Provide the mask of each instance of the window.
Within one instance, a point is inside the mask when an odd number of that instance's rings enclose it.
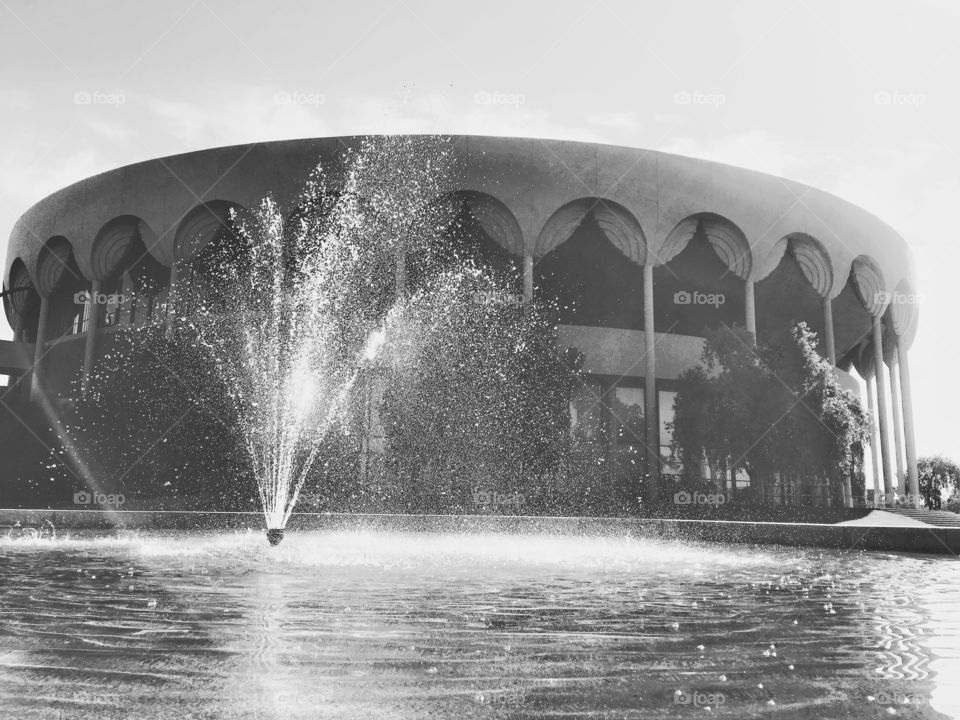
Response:
[[[644,388],[634,387],[616,386],[613,391],[611,402],[611,412],[615,439],[618,444],[633,445],[643,445],[645,437],[644,396]]]
[[[602,440],[601,434],[602,408],[600,399],[603,391],[599,383],[587,382],[583,386],[575,390],[570,402],[571,430],[571,436],[575,441],[588,442],[598,442]]]
[[[674,418],[674,402],[678,393],[674,391],[666,391],[662,390],[658,392],[659,410],[659,452],[662,464],[662,472],[668,474],[678,474],[682,472],[682,468],[678,462],[673,459],[674,441],[673,434],[668,425]]]

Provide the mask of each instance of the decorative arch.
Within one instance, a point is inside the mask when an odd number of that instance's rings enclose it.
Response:
[[[810,235],[799,233],[795,233],[787,236],[787,251],[792,253],[805,277],[820,297],[825,298],[829,296],[833,288],[834,278],[832,264],[828,254],[822,244]]]
[[[868,255],[860,255],[853,260],[850,271],[853,284],[859,299],[871,317],[876,317],[882,315],[888,304],[888,297],[885,289],[886,285],[878,263]]]
[[[35,288],[26,266],[20,258],[16,258],[11,265],[7,290],[15,291],[3,296],[5,314],[9,324],[14,330],[23,329],[29,338],[35,337],[37,316],[39,308],[40,297]]]
[[[147,251],[156,241],[156,237],[144,221],[134,215],[118,216],[106,223],[96,235],[91,249],[90,264],[92,279],[101,280],[117,276],[130,266],[141,260]]]
[[[242,213],[246,210],[238,203],[222,200],[211,200],[195,207],[184,216],[176,231],[174,246],[174,262],[193,260],[221,230],[230,230],[230,214],[232,209]]]
[[[523,257],[525,251],[523,234],[519,223],[508,207],[500,200],[489,194],[471,190],[460,190],[449,194],[449,198],[462,201],[479,225],[488,236],[504,249],[514,255]]]
[[[722,216],[711,213],[700,213],[688,217],[678,223],[668,235],[657,257],[657,264],[666,264],[684,250],[696,233],[698,228],[702,229],[715,252],[725,265],[740,278],[745,280],[750,277],[753,269],[753,258],[750,246],[743,232],[732,222]]]
[[[891,299],[889,310],[891,328],[897,337],[911,338],[915,332],[918,319],[917,304],[920,299],[907,279],[903,279],[898,284]]]
[[[641,266],[647,262],[647,242],[639,222],[629,210],[615,202],[601,198],[582,198],[566,204],[556,211],[548,220],[538,236],[534,250],[536,256],[543,257],[570,238],[574,231],[583,221],[587,214],[592,212],[598,225],[606,236],[621,253],[634,263]]]
[[[63,236],[56,236],[49,239],[44,245],[39,254],[37,266],[37,288],[41,295],[49,296],[64,283],[71,280],[80,282],[81,277],[77,269],[72,247],[69,241]]]
[[[874,377],[876,368],[872,347],[868,339],[863,339],[855,346],[848,353],[849,358],[860,377],[867,381]]]
[[[18,291],[5,296],[4,297],[8,320],[12,319],[11,314],[22,316],[31,295],[38,297],[36,290],[24,263],[19,257],[12,262],[9,278],[8,290]]]

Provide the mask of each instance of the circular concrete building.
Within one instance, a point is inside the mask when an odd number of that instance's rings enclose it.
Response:
[[[455,135],[451,140],[462,170],[456,196],[479,229],[475,241],[486,246],[483,255],[512,262],[518,270],[518,291],[527,301],[546,295],[559,301],[558,343],[582,353],[584,388],[570,401],[573,429],[583,439],[605,444],[612,458],[637,458],[654,478],[671,474],[669,422],[678,374],[699,363],[705,329],[741,324],[762,341],[803,320],[815,331],[842,384],[860,393],[859,382],[847,372],[852,366],[865,379],[875,422],[874,488],[890,496],[896,489],[918,496],[908,354],[918,324],[913,265],[907,243],[884,222],[848,202],[799,183],[735,167],[658,152],[587,143]],[[342,137],[263,143],[206,150],[134,164],[80,181],[38,202],[21,217],[10,236],[4,275],[4,308],[15,339],[0,346],[0,371],[22,378],[33,397],[66,397],[76,378],[86,381],[118,326],[164,323],[188,302],[195,261],[227,227],[231,208],[253,208],[269,192],[283,204],[293,199],[318,160],[333,161],[362,138]]]

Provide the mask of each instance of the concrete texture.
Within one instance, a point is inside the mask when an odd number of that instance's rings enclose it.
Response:
[[[550,249],[549,229],[559,224],[553,219],[592,205],[584,199],[604,198],[627,234],[623,241],[630,256],[662,266],[683,243],[691,216],[705,212],[724,219],[732,228],[715,247],[737,259],[749,281],[759,281],[774,270],[789,241],[818,248],[823,266],[815,278],[829,297],[840,295],[853,267],[865,285],[887,293],[915,287],[912,257],[904,240],[884,222],[844,200],[794,182],[727,165],[641,149],[539,139],[456,136],[452,139],[464,166],[458,189],[490,196],[509,215],[507,225],[521,228],[524,251],[537,256]],[[3,283],[9,287],[11,266],[21,262],[35,287],[39,287],[38,262],[43,244],[53,237],[67,238],[80,271],[89,281],[95,279],[94,241],[110,222],[127,215],[140,219],[151,238],[148,250],[162,265],[171,265],[175,240],[190,212],[202,202],[224,201],[252,209],[269,190],[282,204],[292,199],[304,178],[320,158],[332,162],[346,146],[356,146],[362,138],[348,137],[272,142],[212,149],[143,162],[98,175],[63,189],[37,203],[23,215],[10,236]],[[916,306],[904,307],[901,333],[911,341],[916,324]],[[744,243],[745,253],[739,253],[736,242]]]

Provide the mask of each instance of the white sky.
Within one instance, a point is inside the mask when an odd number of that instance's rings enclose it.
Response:
[[[960,462],[960,394],[954,361],[960,353],[956,316],[960,251],[951,214],[959,197],[960,113],[960,3],[947,0],[901,2],[780,1],[698,2],[620,0],[456,3],[415,0],[299,2],[260,2],[205,0],[42,2],[0,0],[0,254],[16,218],[40,197],[88,175],[143,159],[227,144],[311,136],[407,131],[523,135],[606,142],[682,153],[779,174],[837,194],[875,213],[902,233],[915,250],[922,300],[920,332],[911,355],[920,454],[943,453]],[[720,97],[723,102],[678,104],[674,95],[683,92]],[[497,94],[498,103],[477,103],[477,93]],[[888,105],[875,101],[883,91],[893,97]],[[277,93],[287,93],[295,102],[277,103]]]

